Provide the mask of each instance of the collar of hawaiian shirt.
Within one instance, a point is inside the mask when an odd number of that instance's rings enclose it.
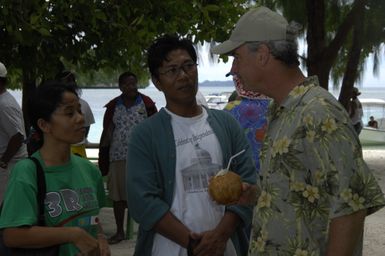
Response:
[[[273,102],[270,107],[270,115],[271,119],[269,120],[272,120],[279,116],[284,110],[288,110],[293,109],[300,103],[303,97],[312,87],[317,86],[319,85],[318,78],[315,76],[310,76],[312,77],[307,77],[303,82],[293,88],[285,99],[281,104],[277,104],[276,102]]]

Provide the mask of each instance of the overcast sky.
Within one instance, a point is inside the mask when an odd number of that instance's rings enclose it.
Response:
[[[199,64],[198,66],[199,82],[202,82],[206,80],[215,81],[219,81],[232,80],[231,76],[229,77],[225,77],[225,74],[229,72],[231,67],[232,59],[231,59],[226,63],[221,62],[219,63],[213,63],[208,60],[207,46],[204,51],[200,55]],[[379,70],[379,74],[377,77],[373,75],[373,64],[371,56],[367,59],[366,68],[361,84],[357,87],[385,87],[385,60],[384,55],[380,61],[381,65]],[[299,52],[301,53],[304,51],[304,47],[300,42],[300,48]],[[385,45],[382,52],[384,53]]]

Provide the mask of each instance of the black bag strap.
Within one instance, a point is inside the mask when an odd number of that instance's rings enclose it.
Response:
[[[29,159],[33,161],[36,167],[36,171],[37,189],[38,189],[37,193],[38,213],[38,225],[41,226],[45,226],[44,202],[46,194],[46,184],[44,172],[39,160],[34,157],[29,157]]]

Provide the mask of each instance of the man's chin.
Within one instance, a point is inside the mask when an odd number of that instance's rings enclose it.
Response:
[[[255,89],[252,85],[251,87],[248,83],[244,83],[242,80],[243,87],[245,90],[250,91],[255,91]]]
[[[251,85],[247,83],[245,83],[244,82],[243,87],[246,91],[256,92],[257,93],[262,93],[259,87],[257,86],[259,85],[253,84]]]

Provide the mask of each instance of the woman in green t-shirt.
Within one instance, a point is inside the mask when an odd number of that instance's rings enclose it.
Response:
[[[31,106],[31,121],[34,128],[42,135],[43,143],[40,149],[31,156],[38,159],[44,171],[46,183],[45,210],[44,210],[46,226],[36,226],[38,215],[36,168],[35,164],[29,159],[19,161],[12,170],[0,218],[0,228],[3,232],[4,243],[9,247],[24,248],[39,248],[60,245],[59,256],[86,255],[110,255],[110,250],[98,218],[99,210],[104,204],[104,191],[102,178],[98,169],[87,160],[70,153],[70,146],[82,140],[85,132],[83,116],[81,112],[79,100],[75,87],[57,82],[49,82],[38,87]]]

